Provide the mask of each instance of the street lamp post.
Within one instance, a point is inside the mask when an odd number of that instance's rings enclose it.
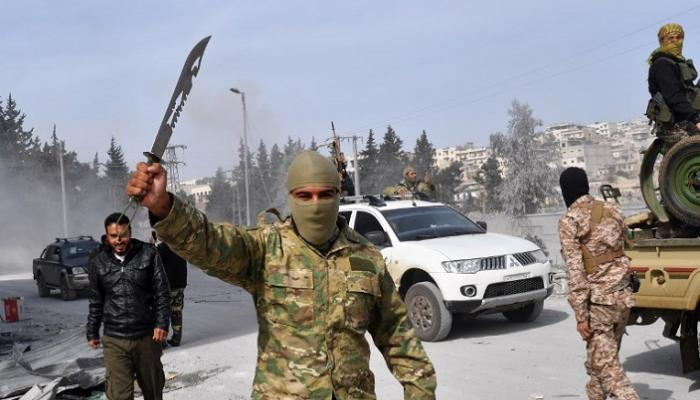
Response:
[[[66,200],[65,177],[64,171],[63,152],[63,143],[60,141],[58,141],[58,146],[57,150],[58,154],[58,159],[60,174],[61,187],[62,207],[64,237],[68,237],[67,207]],[[55,125],[54,127],[54,134],[55,132]]]
[[[230,88],[230,91],[237,94],[240,94],[242,102],[243,122],[243,140],[244,150],[243,154],[244,162],[244,181],[245,189],[246,211],[246,226],[250,226],[250,210],[249,187],[249,179],[248,156],[247,129],[247,115],[245,97],[245,92],[235,88]]]

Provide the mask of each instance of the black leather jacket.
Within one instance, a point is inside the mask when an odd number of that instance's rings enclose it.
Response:
[[[104,323],[104,335],[121,338],[137,338],[152,334],[154,328],[168,329],[170,317],[170,301],[169,284],[155,246],[131,238],[124,262],[120,262],[114,255],[111,249],[102,250],[91,259],[89,266],[89,311],[87,327],[87,340],[100,339],[99,330],[101,323]]]

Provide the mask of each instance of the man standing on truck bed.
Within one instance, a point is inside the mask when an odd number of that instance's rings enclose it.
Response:
[[[577,331],[587,343],[587,358],[585,366],[590,379],[586,387],[588,398],[592,400],[603,400],[611,395],[620,400],[638,400],[639,398],[625,374],[619,359],[619,348],[633,302],[630,286],[630,259],[623,254],[623,248],[626,229],[623,216],[616,206],[596,200],[589,193],[589,185],[585,171],[579,168],[571,167],[563,171],[560,177],[561,191],[568,209],[559,222],[559,232],[563,256],[566,263],[569,288],[568,300],[574,312],[577,323]]]

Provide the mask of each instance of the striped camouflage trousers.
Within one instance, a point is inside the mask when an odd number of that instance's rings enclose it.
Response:
[[[630,312],[628,299],[631,295],[630,291],[626,289],[616,292],[613,304],[590,304],[589,315],[590,328],[593,332],[587,343],[587,359],[585,365],[590,379],[586,387],[587,396],[589,400],[604,400],[611,396],[619,400],[639,400],[639,397],[632,386],[623,369],[619,357],[619,353],[621,341]]]

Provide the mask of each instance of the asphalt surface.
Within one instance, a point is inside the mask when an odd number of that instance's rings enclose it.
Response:
[[[584,385],[587,379],[584,368],[585,347],[575,330],[575,323],[564,297],[552,297],[546,301],[544,311],[538,320],[528,324],[514,324],[497,314],[472,320],[458,319],[446,341],[423,344],[436,367],[438,383],[437,397],[441,399],[530,399],[542,395],[544,399],[585,399]],[[168,348],[163,357],[166,375],[170,378],[166,387],[165,399],[249,399],[256,360],[256,337],[257,325],[251,297],[241,289],[207,276],[190,266],[189,283],[185,296],[183,345],[177,348]],[[628,327],[629,335],[624,337],[621,358],[631,380],[643,400],[700,399],[700,372],[682,375],[678,345],[661,335],[663,326],[658,322],[652,325]],[[34,283],[29,279],[0,280],[0,297],[23,296],[25,304],[25,320],[16,324],[0,323],[0,339],[6,340],[14,335],[25,341],[46,340],[66,329],[84,324],[87,312],[87,300],[83,298],[65,303],[55,293],[51,298],[39,299]],[[371,365],[375,372],[378,399],[403,399],[401,387],[388,371],[380,354],[373,350]]]

